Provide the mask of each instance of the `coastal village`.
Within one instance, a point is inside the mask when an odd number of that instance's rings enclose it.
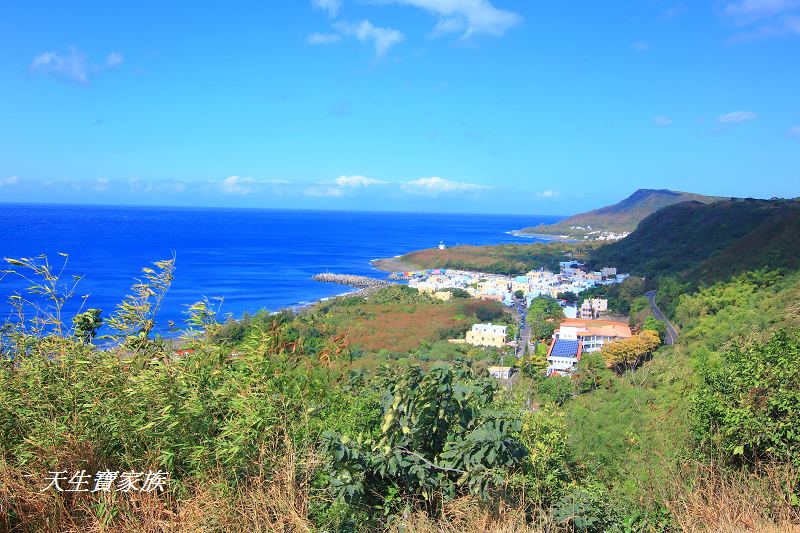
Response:
[[[524,275],[514,276],[450,269],[434,269],[396,273],[393,278],[407,281],[409,287],[443,300],[453,298],[454,289],[464,291],[474,298],[496,301],[516,310],[520,328],[515,339],[508,339],[508,326],[480,323],[474,324],[463,339],[450,339],[454,343],[464,343],[477,346],[512,350],[518,358],[524,354],[526,346],[532,351],[530,332],[526,327],[525,316],[534,299],[541,296],[548,296],[556,299],[565,293],[579,294],[596,286],[620,283],[630,276],[612,267],[592,271],[576,260],[559,262],[559,272],[555,273],[544,269],[530,271]],[[612,341],[632,337],[632,332],[627,323],[604,318],[608,309],[608,301],[600,298],[586,298],[573,305],[562,299],[558,300],[565,317],[547,344],[547,375],[568,375],[575,371],[582,354],[600,351],[605,344]],[[501,380],[513,379],[514,367],[498,365],[489,368],[490,374]]]
[[[575,225],[570,226],[570,230],[586,232],[583,235],[584,240],[609,241],[615,241],[620,240],[628,236],[632,232],[628,231],[618,232],[593,229],[591,225],[584,226]]]

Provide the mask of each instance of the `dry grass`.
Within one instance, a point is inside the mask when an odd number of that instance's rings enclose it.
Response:
[[[0,531],[41,532],[159,532],[210,531],[264,532],[310,531],[314,528],[309,518],[309,501],[311,478],[319,463],[314,453],[299,454],[288,442],[281,452],[281,461],[269,477],[264,473],[247,481],[235,489],[229,488],[220,475],[205,481],[197,480],[187,488],[187,496],[179,499],[170,493],[112,493],[99,495],[68,493],[59,493],[53,490],[43,491],[46,472],[30,474],[0,462]],[[12,515],[16,526],[10,530]]]
[[[453,533],[468,532],[501,533],[531,533],[552,530],[552,526],[544,529],[528,524],[524,513],[520,511],[521,506],[514,508],[505,506],[495,512],[491,512],[475,498],[466,497],[444,504],[439,517],[432,518],[422,511],[416,511],[392,524],[388,531],[395,533]]]
[[[695,463],[685,465],[684,469],[676,477],[673,497],[666,503],[680,529],[687,532],[712,531],[726,533],[753,531],[764,532],[800,532],[800,508],[791,505],[790,499],[791,491],[798,486],[798,475],[792,468],[772,466],[760,469],[759,475],[743,471],[724,471],[714,464]],[[681,480],[692,480],[691,487],[686,487]]]
[[[369,351],[378,351],[386,349],[396,352],[408,352],[418,347],[421,341],[433,342],[441,340],[441,331],[458,326],[470,327],[476,320],[472,315],[482,308],[502,309],[501,304],[495,302],[470,300],[454,300],[454,301],[415,305],[391,303],[387,304],[365,303],[356,310],[347,307],[337,309],[334,325],[337,334],[346,334],[350,344]]]
[[[319,464],[315,453],[300,453],[288,441],[282,445],[279,465],[270,473],[263,472],[232,489],[218,475],[204,482],[198,480],[186,488],[186,496],[178,498],[173,494],[132,494],[114,493],[100,496],[65,494],[42,490],[44,475],[27,473],[0,461],[0,532],[10,531],[10,509],[16,518],[16,531],[25,532],[124,532],[131,531],[154,532],[214,531],[255,532],[290,532],[315,530],[309,515],[312,476]],[[800,532],[800,509],[791,505],[788,488],[798,486],[797,472],[785,467],[762,468],[759,475],[726,471],[714,465],[691,463],[675,476],[671,496],[665,501],[678,530],[690,532]],[[532,525],[521,510],[523,505],[507,506],[492,511],[475,498],[462,498],[443,505],[435,518],[422,511],[413,511],[390,522],[388,531],[399,533],[453,533],[467,531],[494,533],[525,533],[559,531],[548,518]]]
[[[439,331],[444,328],[455,326],[459,321],[454,318],[458,312],[453,305],[446,304],[415,307],[408,309],[385,305],[370,304],[363,307],[370,315],[369,319],[355,319],[349,325],[348,339],[353,344],[371,351],[376,351],[385,348],[400,352],[407,352],[417,347],[422,340],[434,341],[439,339]]]

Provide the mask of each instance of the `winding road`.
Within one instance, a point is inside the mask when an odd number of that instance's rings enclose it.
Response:
[[[666,336],[665,343],[672,346],[677,339],[677,332],[674,327],[656,304],[655,299],[657,291],[655,290],[644,293],[656,318],[661,321],[666,325]]]

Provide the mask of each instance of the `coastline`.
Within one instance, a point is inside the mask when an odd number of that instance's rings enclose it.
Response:
[[[288,306],[284,309],[289,310],[295,313],[300,313],[308,311],[322,303],[340,298],[358,296],[366,297],[384,287],[377,287],[355,288],[351,287],[352,290],[347,291],[331,296],[324,297],[311,301],[301,302]],[[272,312],[274,314],[279,313],[281,310]]]
[[[529,233],[522,230],[513,230],[509,233],[512,235],[523,238],[540,239],[551,242],[577,242],[577,240],[566,235],[554,235],[539,233]]]
[[[376,271],[384,273],[390,273],[416,271],[424,268],[420,266],[406,261],[401,258],[404,256],[417,250],[387,258],[381,258],[373,259],[369,261],[370,266]],[[360,295],[366,296],[382,287],[360,287],[348,286],[352,289],[339,294],[330,296],[307,302],[301,302],[285,307],[297,313],[306,311],[323,302],[342,297],[346,297]],[[552,235],[529,233],[525,233],[520,230],[511,230],[504,233],[521,238],[535,239],[546,242],[577,242],[576,240],[564,235]]]
[[[398,272],[405,272],[419,270],[420,266],[406,262],[401,259],[403,255],[398,255],[391,258],[386,258],[374,259],[370,261],[370,265],[376,270],[383,272],[387,272],[391,273]]]

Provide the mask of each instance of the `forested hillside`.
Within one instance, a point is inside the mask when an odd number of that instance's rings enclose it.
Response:
[[[764,269],[794,270],[800,268],[800,200],[764,200],[744,199],[720,201],[708,204],[689,202],[668,206],[642,220],[636,231],[623,240],[594,250],[590,255],[590,265],[615,265],[621,270],[648,277],[674,276],[691,283],[703,282],[708,283],[751,270]]]

